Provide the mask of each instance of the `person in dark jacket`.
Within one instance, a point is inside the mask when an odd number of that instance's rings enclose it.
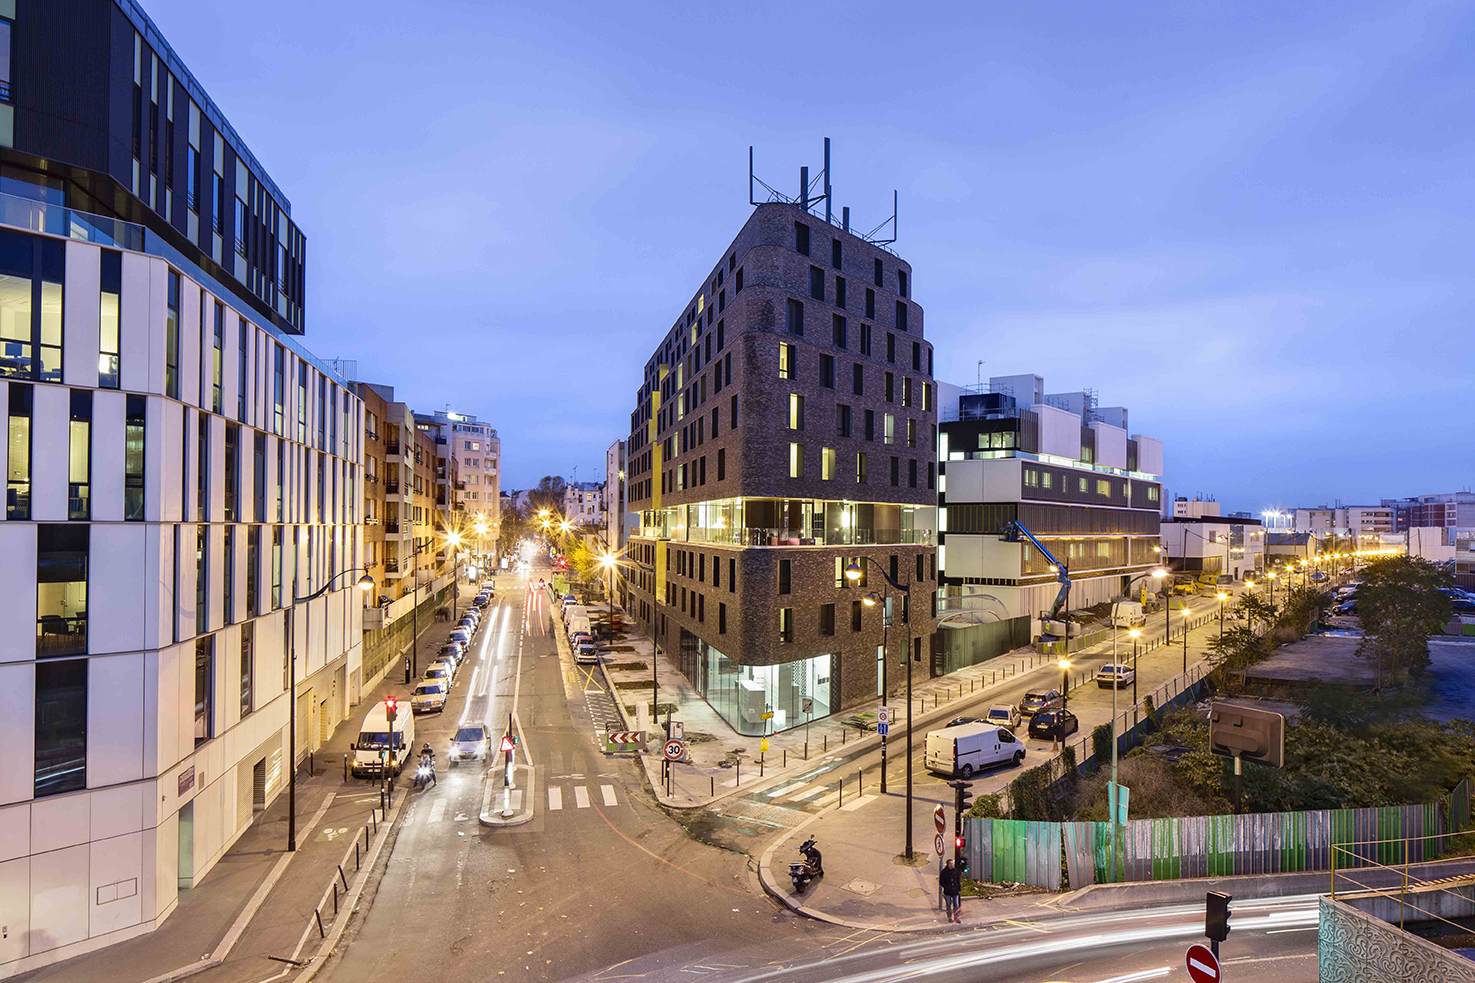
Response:
[[[961,879],[960,872],[955,868],[952,860],[948,860],[939,875],[939,881],[946,907],[946,912],[950,922],[957,922],[960,917],[960,901]]]

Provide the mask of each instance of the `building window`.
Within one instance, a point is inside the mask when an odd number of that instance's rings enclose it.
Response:
[[[867,408],[864,412],[864,437],[867,441],[871,441],[875,439],[874,432],[874,411]]]
[[[145,488],[144,473],[145,451],[145,397],[131,394],[126,397],[124,464],[124,519],[128,521],[142,521],[144,517],[144,494]]]
[[[835,305],[843,309],[846,305],[847,284],[845,278],[836,275],[835,279]]]
[[[224,522],[238,522],[241,518],[238,511],[239,491],[239,450],[240,428],[234,424],[227,424],[225,432],[224,489]]]
[[[792,335],[803,336],[803,305],[801,301],[789,299],[786,306],[786,330]]]
[[[793,608],[782,608],[779,612],[779,643],[784,644],[792,643],[793,639]]]
[[[274,611],[282,606],[283,553],[283,528],[279,525],[272,528],[272,555],[271,559],[272,567],[271,607]]]
[[[826,388],[834,389],[836,384],[835,379],[835,360],[833,356],[826,354],[822,354],[819,361],[820,367],[820,385]]]
[[[818,267],[811,266],[809,272],[809,297],[821,301],[825,300],[825,276],[823,270]]]
[[[725,603],[719,603],[718,608],[718,630],[719,634],[725,634],[727,629],[727,608]]]
[[[916,420],[909,417],[906,421],[906,430],[907,446],[911,448],[916,448]]]
[[[851,602],[851,628],[852,632],[858,632],[862,630],[863,604],[862,600],[855,600]]]
[[[912,346],[912,369],[916,371],[921,371],[921,346],[919,342],[914,342]]]
[[[247,621],[241,628],[240,677],[240,715],[242,719],[254,710],[254,622]]]
[[[836,452],[834,448],[827,447],[823,447],[821,458],[821,480],[833,480],[835,477],[836,465]]]
[[[873,281],[875,286],[879,287],[883,286],[883,269],[882,260],[878,258],[874,260],[874,274]]]
[[[850,437],[852,428],[852,411],[850,406],[846,404],[836,404],[836,435],[842,437]]]
[[[856,459],[856,480],[858,484],[863,484],[867,481],[866,468],[867,462],[865,452],[857,452]]]
[[[266,437],[263,433],[253,432],[253,512],[250,519],[259,522],[266,518]],[[369,461],[375,460],[368,457]]]
[[[735,592],[736,580],[735,558],[729,558],[728,563],[728,589],[730,593]]]
[[[844,316],[838,315],[832,315],[832,339],[835,346],[843,349],[847,347],[847,320]]]
[[[831,257],[832,267],[838,269],[842,267],[842,241],[838,238],[832,238],[832,253]]]
[[[797,354],[795,345],[788,343],[779,343],[779,378],[793,380],[797,378]],[[735,409],[736,395],[733,399]],[[734,413],[734,426],[736,421],[735,412]]]
[[[214,327],[211,354],[212,408],[214,413],[223,413],[223,378],[224,318],[225,307],[217,302],[214,306]]]
[[[796,394],[789,394],[788,428],[792,430],[804,430],[804,396]]]
[[[9,387],[8,402],[7,520],[26,520],[30,518],[31,436],[32,386],[12,382]]]
[[[875,294],[873,289],[867,287],[865,298],[865,317],[875,319]]]
[[[835,607],[833,603],[821,605],[819,613],[819,634],[823,636],[833,636],[835,632]]]
[[[208,540],[209,526],[203,522],[196,525],[196,632],[205,630],[208,624],[209,576]]]
[[[916,488],[918,483],[918,462],[914,459],[908,460],[909,470],[909,487]]]
[[[210,449],[209,428],[210,416],[201,411],[197,416],[196,492],[196,518],[201,521],[209,521],[209,491]]]
[[[899,479],[900,471],[899,458],[893,455],[890,459],[890,483],[892,487],[899,487]]]
[[[721,482],[725,477],[725,449],[719,448],[716,455],[716,479]]]
[[[100,297],[100,318],[99,388],[120,388],[120,318],[121,296],[121,253],[103,249],[101,256]]]
[[[895,397],[894,374],[887,371],[884,375],[884,398],[887,403],[895,402]]]
[[[904,301],[896,300],[895,310],[896,316],[895,320],[896,326],[900,331],[908,331],[908,304]]]
[[[1105,497],[1111,497],[1111,485],[1109,480],[1105,479],[1097,479],[1096,490],[1098,495]]]
[[[890,413],[885,413],[883,419],[883,441],[887,444],[895,444],[895,419],[894,415]]]
[[[226,624],[235,623],[234,602],[235,560],[235,537],[236,527],[232,525],[224,529],[224,551],[222,572],[223,584],[223,619]]]
[[[274,385],[273,389],[274,401],[273,432],[279,436],[283,434],[284,418],[284,400],[285,396],[284,383],[284,349],[279,345],[274,345]]]
[[[741,293],[744,285],[744,270],[740,268],[736,271],[735,278],[735,294]]]
[[[794,478],[802,478],[804,466],[804,448],[802,444],[796,443],[789,443],[789,477]]]
[[[179,399],[180,324],[180,275],[171,268],[168,273],[167,283],[165,375],[166,396],[173,399]]]
[[[87,649],[87,596],[89,527],[85,525],[56,525],[45,524],[37,526],[37,636],[36,653],[38,658],[83,654]]]
[[[36,798],[85,789],[86,783],[88,696],[88,663],[86,659],[42,660],[35,665],[35,705],[34,795]]]
[[[810,227],[800,222],[795,222],[795,247],[796,251],[805,256],[810,255]]]
[[[261,526],[251,525],[247,532],[246,585],[246,618],[251,618],[259,614],[258,605],[259,561]]]
[[[69,473],[68,498],[68,520],[85,520],[90,517],[90,485],[92,394],[90,390],[70,390],[69,439],[68,467]]]
[[[197,747],[214,737],[213,679],[214,675],[214,635],[206,635],[197,639],[195,649],[195,670],[194,745]]]

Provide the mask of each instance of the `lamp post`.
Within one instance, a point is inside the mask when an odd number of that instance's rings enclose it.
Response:
[[[1138,701],[1137,676],[1137,664],[1139,647],[1138,643],[1141,633],[1141,628],[1133,628],[1128,632],[1133,642],[1133,704],[1135,708]],[[1115,712],[1115,692],[1113,706]]]
[[[1188,638],[1189,630],[1188,620],[1190,616],[1190,611],[1187,607],[1180,609],[1181,614],[1184,619],[1183,624],[1182,643],[1183,641],[1183,674],[1186,675],[1187,671]]]
[[[287,850],[292,853],[296,850],[295,805],[296,761],[296,684],[295,607],[299,604],[308,603],[326,594],[338,579],[354,572],[358,568],[351,568],[330,577],[324,585],[316,591],[304,597],[294,597],[286,615],[286,641],[288,649],[289,675],[288,703],[289,707],[289,772],[288,805],[288,833]],[[365,571],[356,583],[362,592],[373,590],[374,581]],[[389,755],[392,761],[393,750],[391,746]]]
[[[906,789],[905,856],[910,862],[913,856],[913,822],[912,811],[913,789],[912,738],[912,716],[913,712],[912,685],[912,642],[909,624],[909,595],[910,581],[906,584],[898,583],[877,563],[869,557],[863,555],[847,565],[844,572],[846,579],[855,584],[862,576],[861,562],[868,563],[875,567],[887,584],[904,598],[903,620],[908,624],[906,647],[907,683],[906,760]],[[883,667],[886,654],[885,649],[885,633],[883,627]],[[885,760],[883,756],[883,773],[884,777]]]
[[[889,627],[890,620],[883,606],[882,618],[883,624],[883,638],[881,663],[882,675],[882,698],[884,702],[888,692]],[[886,735],[881,736],[881,761],[880,794],[887,794],[887,760]],[[875,607],[883,598],[876,591],[870,591],[862,600],[865,607]]]
[[[1221,591],[1216,595],[1219,602],[1219,635],[1222,646],[1224,622],[1224,604],[1228,597],[1227,593]]]
[[[1069,658],[1062,658],[1057,663],[1062,672],[1062,709],[1068,709],[1069,689],[1069,679],[1068,674],[1071,664]],[[1063,740],[1063,720],[1061,726]]]
[[[1273,609],[1274,603],[1274,595],[1275,581],[1277,577],[1277,573],[1274,569],[1267,572],[1267,577],[1269,581],[1269,585],[1270,603]]]

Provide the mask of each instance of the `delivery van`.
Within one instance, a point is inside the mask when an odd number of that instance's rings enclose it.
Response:
[[[592,637],[592,631],[590,622],[587,617],[570,618],[567,624],[567,630],[570,637],[577,633],[581,632]]]
[[[1024,746],[1008,728],[984,723],[957,726],[930,732],[926,735],[924,764],[928,770],[940,775],[968,780],[975,774],[987,768],[1007,763],[1020,764],[1027,755]]]
[[[1113,610],[1114,626],[1118,628],[1128,628],[1145,626],[1146,617],[1142,603],[1134,600],[1124,600],[1114,603]]]
[[[389,757],[391,773],[398,774],[409,759],[414,745],[415,724],[410,706],[404,701],[400,702],[393,728],[393,753],[389,754],[389,728],[386,705],[382,701],[371,706],[362,721],[358,738],[350,747],[353,754],[351,769],[354,777],[369,777],[379,775],[383,769],[385,758]]]

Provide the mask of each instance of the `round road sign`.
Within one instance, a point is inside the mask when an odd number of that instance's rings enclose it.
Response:
[[[935,850],[940,858],[944,852],[944,842],[943,837],[940,832],[935,838]]]
[[[1208,947],[1201,944],[1194,944],[1187,949],[1186,956],[1186,964],[1189,975],[1195,983],[1218,983],[1221,979],[1219,962]]]
[[[934,823],[939,836],[946,830],[946,824],[945,811],[942,805],[937,805],[934,811]]]
[[[686,747],[683,741],[674,739],[666,742],[664,746],[664,757],[669,761],[678,761],[684,758]]]

